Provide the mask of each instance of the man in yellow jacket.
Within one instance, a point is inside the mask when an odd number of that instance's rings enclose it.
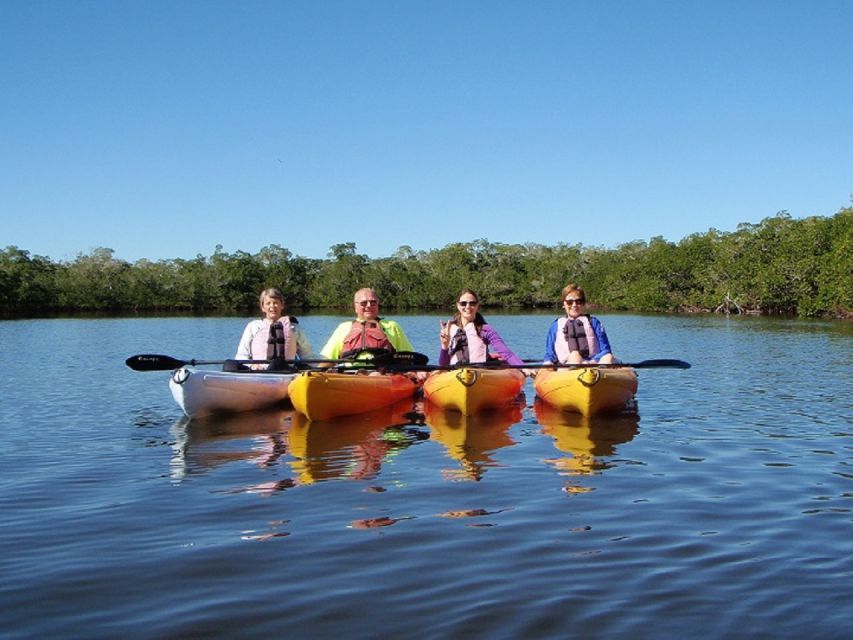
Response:
[[[320,352],[323,358],[338,359],[353,356],[366,349],[385,349],[392,352],[401,351],[413,351],[413,347],[401,327],[397,322],[379,317],[380,300],[373,288],[361,288],[354,294],[355,320],[341,323],[332,334]]]

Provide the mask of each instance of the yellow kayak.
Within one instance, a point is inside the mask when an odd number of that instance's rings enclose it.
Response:
[[[381,373],[361,371],[336,372],[310,371],[298,374],[291,382],[288,390],[290,399],[295,409],[311,420],[328,420],[341,416],[357,414],[375,410],[414,395],[419,386],[413,380],[402,374]]]
[[[592,416],[624,409],[637,390],[637,375],[633,368],[627,367],[602,367],[591,366],[582,368],[542,369],[537,373],[534,383],[537,396],[549,404],[561,410],[574,412],[586,416]]]
[[[424,396],[433,404],[440,408],[458,411],[465,415],[471,415],[481,410],[502,407],[511,403],[519,394],[526,378],[520,370],[514,369],[464,367],[459,369],[433,373],[424,383]]]

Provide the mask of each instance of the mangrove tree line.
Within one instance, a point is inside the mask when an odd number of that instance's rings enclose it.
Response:
[[[0,305],[7,315],[81,311],[133,312],[150,311],[253,312],[260,289],[274,285],[286,292],[292,309],[332,310],[348,304],[355,289],[368,285],[377,288],[386,308],[400,310],[450,308],[455,295],[464,285],[475,289],[490,306],[520,309],[555,308],[561,287],[571,281],[583,284],[590,298],[606,309],[662,312],[715,310],[727,298],[748,312],[850,317],[853,301],[853,206],[830,217],[793,218],[784,211],[757,224],[742,224],[732,233],[712,229],[671,243],[660,237],[624,244],[612,249],[558,243],[554,245],[493,243],[483,239],[420,252],[404,245],[389,257],[371,258],[358,252],[355,243],[333,244],[326,259],[305,259],[274,243],[254,254],[241,251],[226,254],[219,245],[210,257],[128,262],[115,258],[112,249],[99,248],[68,261],[55,262],[12,245],[0,252]]]

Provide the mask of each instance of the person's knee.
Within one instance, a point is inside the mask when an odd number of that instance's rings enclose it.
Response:
[[[239,372],[248,370],[249,368],[238,361],[232,359],[228,359],[223,362],[222,369],[223,372]]]

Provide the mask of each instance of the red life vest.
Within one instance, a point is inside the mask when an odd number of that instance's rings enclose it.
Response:
[[[343,341],[341,351],[341,357],[344,358],[357,353],[366,349],[386,349],[394,353],[395,350],[378,321],[366,321],[362,322],[357,320],[353,322],[349,332]]]

